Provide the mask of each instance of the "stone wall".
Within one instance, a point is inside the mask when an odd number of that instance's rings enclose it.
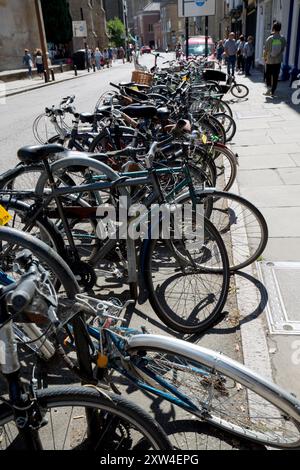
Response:
[[[79,21],[83,20],[87,22],[88,38],[73,38],[73,51],[84,48],[85,42],[92,48],[98,47],[103,48],[107,47],[108,43],[108,39],[106,27],[106,16],[102,0],[94,0],[91,2],[88,0],[69,0],[69,7],[71,16],[73,21]]]
[[[34,0],[0,0],[0,71],[12,70],[16,69],[23,68],[22,61],[25,47],[32,52],[40,46],[38,28]]]

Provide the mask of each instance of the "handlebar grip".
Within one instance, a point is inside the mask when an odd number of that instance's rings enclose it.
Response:
[[[110,81],[110,86],[111,86],[118,89],[119,91],[121,88],[121,87],[111,82]]]
[[[15,312],[18,313],[22,312],[32,301],[36,290],[36,285],[34,281],[35,276],[33,275],[28,278],[23,280],[16,288],[11,296],[11,300],[12,306]]]

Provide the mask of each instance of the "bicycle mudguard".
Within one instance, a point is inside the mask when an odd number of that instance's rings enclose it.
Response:
[[[22,164],[20,164],[14,168],[7,171],[0,176],[0,189],[4,189],[2,188],[13,179],[17,177],[23,173],[24,167]]]

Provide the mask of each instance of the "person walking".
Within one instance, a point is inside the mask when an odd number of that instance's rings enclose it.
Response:
[[[37,69],[38,76],[41,78],[43,78],[44,68],[42,52],[40,49],[37,49],[35,55],[35,65]]]
[[[224,47],[223,41],[221,40],[220,40],[217,46],[217,51],[216,49],[217,55],[217,59],[219,66],[220,71],[222,67],[222,62],[225,50]]]
[[[250,70],[253,63],[255,52],[254,44],[254,40],[253,36],[249,36],[246,43],[244,48],[245,68],[245,75],[247,76],[251,76]]]
[[[113,63],[113,50],[114,49],[110,48],[108,50],[108,57],[109,63],[109,67],[112,67]]]
[[[109,54],[107,49],[104,49],[103,55],[104,57],[104,63],[107,67],[108,68],[110,67],[109,62]]]
[[[229,39],[227,39],[224,46],[226,58],[227,58],[227,65],[228,75],[232,75],[233,76],[235,75],[235,71],[237,55],[237,43],[235,37],[235,33],[233,32],[229,34]]]
[[[98,47],[95,50],[95,61],[96,67],[98,71],[101,70],[101,63],[102,55]]]
[[[273,25],[272,33],[266,41],[264,52],[264,57],[266,65],[266,80],[268,89],[265,95],[274,97],[277,89],[280,71],[281,69],[281,64],[283,60],[283,54],[287,45],[287,41],[281,34],[281,23],[276,21]]]
[[[245,70],[245,65],[244,48],[246,43],[245,41],[245,37],[242,35],[241,35],[238,42],[237,43],[237,69],[239,74],[243,74]]]
[[[23,59],[23,65],[27,67],[28,71],[28,75],[31,80],[32,78],[32,74],[33,62],[31,54],[30,54],[28,49],[25,49]]]
[[[125,63],[125,51],[123,47],[121,46],[119,49],[119,57],[122,61],[124,65]]]

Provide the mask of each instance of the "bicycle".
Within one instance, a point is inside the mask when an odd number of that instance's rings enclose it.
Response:
[[[37,222],[43,233],[50,233],[50,239],[54,241],[55,247],[71,267],[82,286],[89,290],[95,283],[97,278],[96,270],[101,268],[101,262],[111,256],[112,251],[116,248],[116,239],[109,239],[103,243],[95,236],[86,238],[82,231],[78,233],[78,238],[74,237],[74,225],[72,221],[91,221],[89,226],[94,230],[94,221],[97,223],[95,201],[99,201],[101,191],[120,188],[128,198],[125,188],[152,185],[154,192],[147,200],[147,206],[151,207],[152,203],[165,202],[164,194],[161,190],[156,172],[152,167],[155,151],[154,145],[147,158],[148,164],[147,176],[140,178],[118,175],[105,165],[89,158],[70,158],[59,160],[50,167],[41,178],[35,192],[26,192],[15,194],[18,198],[31,199],[37,202],[31,209],[23,207],[24,224],[23,230],[30,230]],[[204,224],[204,248],[190,254],[182,244],[181,253],[170,243],[166,248],[166,252],[176,260],[177,268],[171,263],[168,268],[169,276],[181,276],[184,283],[193,278],[193,272],[198,278],[203,276],[203,283],[198,286],[200,298],[210,299],[207,304],[200,303],[197,308],[198,314],[181,320],[177,313],[175,321],[170,318],[170,309],[161,308],[161,297],[159,289],[154,289],[151,274],[151,268],[148,264],[156,240],[147,239],[143,241],[140,250],[140,288],[146,298],[150,295],[157,314],[164,321],[183,332],[190,333],[206,328],[219,317],[226,300],[229,284],[229,270],[227,254],[221,236],[207,219]],[[128,280],[132,297],[137,299],[137,289],[138,279],[135,241],[127,238],[127,262]],[[66,186],[62,174],[67,175],[70,169],[74,175],[74,167],[79,168],[81,174],[93,177],[102,173],[109,181],[93,182],[79,186]],[[5,191],[1,201],[7,208],[12,207],[20,211],[22,208],[18,202],[14,203],[13,194]],[[53,220],[61,219],[60,224],[68,245],[62,239],[58,231],[53,229],[49,223],[43,224],[45,215]],[[52,145],[33,150],[34,154],[40,155],[47,167],[46,157],[55,150]],[[194,189],[188,172],[187,172],[186,177],[179,184],[175,191],[180,193],[187,184],[193,193]],[[24,149],[18,153],[29,161],[34,156],[30,149]],[[80,252],[81,240],[88,242],[81,248],[89,250],[86,260],[82,260]],[[47,191],[47,183],[49,179],[53,182],[51,192]],[[58,209],[52,208],[51,201],[55,201]],[[121,263],[126,261],[121,253],[120,259]],[[174,197],[171,193],[170,203],[174,201]],[[59,184],[54,183],[57,175]],[[75,255],[72,259],[72,250]],[[186,257],[181,255],[186,252]],[[58,151],[63,149],[56,147]]]
[[[69,307],[74,311],[85,311],[91,318],[87,325],[87,330],[92,341],[90,345],[90,359],[94,366],[93,377],[99,381],[99,386],[106,388],[109,384],[116,390],[116,382],[113,378],[113,373],[123,376],[136,387],[171,403],[205,423],[243,439],[280,449],[291,449],[300,447],[300,402],[296,398],[235,361],[215,352],[178,339],[158,335],[146,334],[125,326],[118,326],[125,321],[119,316],[125,307],[113,299],[109,303],[81,294],[76,294],[73,305]],[[71,329],[68,339],[69,344],[73,344]]]
[[[0,240],[13,241],[25,249],[15,258],[20,276],[17,282],[1,288],[0,295],[1,308],[0,321],[0,342],[3,347],[1,351],[0,370],[8,382],[9,398],[0,397],[0,449],[19,450],[92,450],[100,453],[131,450],[139,451],[154,450],[172,450],[171,444],[158,424],[140,408],[124,399],[95,387],[54,387],[38,391],[34,371],[29,387],[20,382],[21,372],[18,352],[14,343],[13,321],[32,323],[44,321],[49,324],[43,337],[51,332],[51,340],[57,335],[61,327],[57,314],[58,300],[47,272],[40,264],[41,259],[57,270],[57,275],[64,279],[67,285],[77,291],[76,282],[65,263],[48,246],[33,238],[13,230],[0,228]]]

